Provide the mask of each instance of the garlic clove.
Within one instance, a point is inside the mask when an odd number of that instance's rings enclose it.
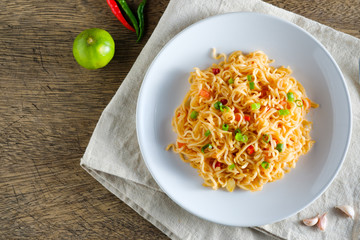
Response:
[[[303,223],[307,226],[313,226],[317,223],[318,223],[319,218],[318,217],[317,215],[316,217],[305,219],[304,218]]]
[[[344,206],[337,206],[335,207],[339,209],[349,217],[352,219],[354,219],[355,213],[354,208],[352,206],[346,205],[342,205]]]
[[[324,214],[320,216],[317,224],[318,228],[322,231],[325,231],[327,224],[327,219],[326,214],[328,213],[324,213]]]

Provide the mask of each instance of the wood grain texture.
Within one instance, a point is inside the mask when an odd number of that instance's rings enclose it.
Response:
[[[71,0],[56,1],[34,0],[4,0],[0,12],[0,147],[0,238],[41,239],[167,239],[166,236],[109,192],[79,167],[79,160],[84,152],[93,130],[102,111],[118,88],[153,31],[168,3],[168,0],[149,0],[145,9],[147,26],[144,38],[139,45],[135,43],[136,36],[124,28],[111,13],[105,1],[91,0]],[[360,0],[303,1],[297,0],[268,0],[267,2],[325,24],[356,37],[360,37]],[[103,28],[110,32],[114,38],[117,46],[115,56],[108,66],[102,69],[89,71],[78,66],[72,56],[72,41],[82,30],[93,27]],[[140,0],[128,0],[129,5],[135,9]]]

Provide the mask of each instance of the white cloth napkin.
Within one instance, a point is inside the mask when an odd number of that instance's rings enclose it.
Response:
[[[359,176],[360,164],[359,158],[360,152],[360,137],[355,134],[360,131],[359,117],[360,118],[358,71],[358,62],[360,55],[360,40],[303,17],[257,0],[185,0],[179,1],[171,0],[158,25],[127,76],[111,101],[102,114],[91,138],[85,153],[81,161],[81,166],[110,191],[171,238],[180,239],[261,239],[267,235],[279,239],[360,239],[360,222],[358,212],[354,221],[343,216],[332,207],[337,205],[348,204],[355,207],[357,213],[360,209],[360,180]],[[135,120],[136,105],[138,94],[144,75],[153,59],[169,40],[186,27],[202,19],[215,15],[235,11],[247,11],[258,12],[276,16],[296,24],[307,31],[320,41],[332,55],[340,67],[345,77],[351,96],[353,116],[354,120],[352,141],[346,159],[340,172],[334,181],[324,194],[308,207],[299,213],[285,220],[273,224],[251,228],[232,227],[216,224],[199,218],[182,209],[164,194],[155,182],[143,162],[136,137]],[[321,232],[317,229],[304,226],[300,221],[304,218],[310,217],[323,212],[328,212],[328,226],[325,232]]]

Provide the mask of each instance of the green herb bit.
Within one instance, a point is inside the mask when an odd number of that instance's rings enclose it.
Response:
[[[222,105],[223,104],[219,101],[215,103],[214,106],[215,109],[220,110],[220,108]]]
[[[263,140],[265,143],[269,143],[270,139],[271,141],[271,136],[267,135],[269,134],[264,134],[263,136]]]
[[[246,143],[248,140],[248,136],[246,135],[244,135],[239,132],[238,131],[235,135],[235,140],[239,141],[240,142]]]
[[[235,164],[231,164],[233,165],[229,165],[228,169],[229,167],[229,170],[233,170],[235,168]]]
[[[282,152],[284,147],[284,144],[282,143],[278,143],[276,147],[276,149],[280,152]]]
[[[199,113],[196,111],[192,111],[190,115],[190,118],[193,119],[197,119]]]
[[[225,106],[222,104],[220,106],[220,111],[223,112],[224,112],[225,108],[227,113],[228,111],[229,113],[230,108],[229,110],[229,107]]]
[[[241,140],[240,141],[244,143],[246,143],[248,140],[248,136],[246,135],[242,135]]]
[[[249,82],[250,91],[251,89],[252,91],[255,87],[255,83],[253,81]]]
[[[242,137],[242,134],[238,132],[237,134],[236,132],[235,138],[237,141],[241,141]]]
[[[205,136],[208,137],[211,133],[210,129],[209,131],[208,129],[205,133]]]
[[[251,106],[252,111],[253,110],[257,110],[260,109],[261,105],[260,103],[252,103]]]
[[[297,104],[297,107],[303,107],[303,101],[298,99],[296,100],[295,101],[296,106]]]
[[[225,108],[227,112],[230,110],[229,107],[225,106],[219,101],[214,104],[214,108],[221,111],[222,112],[224,112]]]
[[[251,82],[252,80],[252,75],[247,75],[247,80]]]
[[[228,131],[229,127],[229,125],[227,124],[223,124],[222,126],[222,130],[227,131]]]
[[[263,161],[261,164],[261,165],[264,169],[268,169],[270,164],[266,161]]]
[[[234,83],[234,79],[232,78],[231,77],[228,81],[229,84],[233,84]]]
[[[286,116],[290,114],[290,111],[287,109],[281,109],[279,110],[278,111],[280,116]]]
[[[207,144],[205,145],[201,148],[201,152],[204,153],[205,153],[204,150],[208,148],[211,149],[213,148],[211,144]]]
[[[294,100],[294,94],[292,92],[288,92],[290,93],[287,93],[287,101],[289,102],[293,102]]]

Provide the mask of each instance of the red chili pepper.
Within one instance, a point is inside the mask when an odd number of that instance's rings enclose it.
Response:
[[[111,9],[111,10],[113,13],[122,24],[128,29],[134,32],[135,32],[135,30],[126,20],[123,16],[120,9],[119,8],[115,0],[107,0],[107,3]]]
[[[234,113],[239,113],[239,111],[236,107],[234,110]]]
[[[250,155],[252,155],[254,152],[255,151],[253,146],[251,144],[247,149],[247,153]]]
[[[220,71],[221,70],[217,68],[213,68],[212,71],[214,75],[218,74]]]
[[[225,105],[229,102],[225,99],[223,99],[219,101],[224,105]]]
[[[220,162],[216,162],[215,164],[215,168],[219,168],[217,167],[221,168],[221,163]]]
[[[250,122],[251,119],[249,115],[244,115],[244,120]]]

